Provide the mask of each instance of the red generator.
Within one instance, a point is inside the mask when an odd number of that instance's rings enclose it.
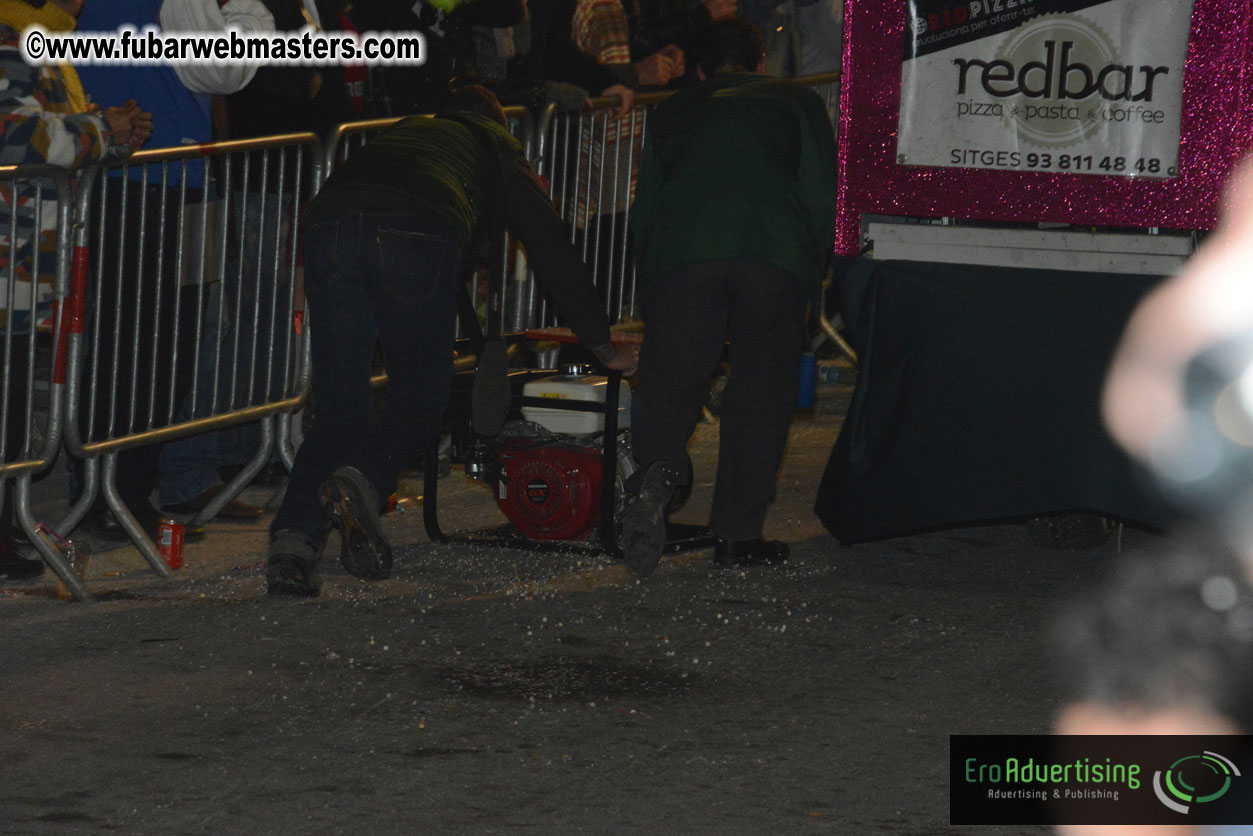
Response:
[[[523,386],[522,419],[506,424],[497,440],[496,502],[513,526],[526,537],[542,540],[579,540],[593,530],[601,516],[605,447],[605,406],[611,378],[592,374],[586,366],[569,365],[559,374],[530,381]],[[619,483],[635,469],[625,433],[629,429],[630,389],[617,375],[617,424],[615,483]],[[621,484],[614,484],[615,506],[622,496]]]

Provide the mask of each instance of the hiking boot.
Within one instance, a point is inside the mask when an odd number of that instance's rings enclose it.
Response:
[[[623,551],[625,561],[630,569],[639,577],[647,577],[656,569],[667,542],[667,508],[675,492],[679,479],[679,473],[669,462],[657,461],[648,466],[644,474],[638,495],[632,504],[627,507],[622,516]]]
[[[380,519],[380,505],[376,491],[362,472],[352,467],[345,466],[338,469],[321,487],[321,502],[341,534],[341,561],[346,571],[359,578],[370,580],[384,579],[390,575],[392,564],[391,548],[382,531]]]
[[[718,569],[741,568],[764,565],[775,565],[785,563],[790,555],[790,549],[787,543],[775,540],[765,540],[758,538],[752,540],[732,541],[719,538],[715,548],[712,565]]]
[[[320,581],[316,569],[320,551],[307,539],[297,531],[285,530],[275,534],[270,543],[266,571],[267,593],[274,596],[316,597],[320,592]]]

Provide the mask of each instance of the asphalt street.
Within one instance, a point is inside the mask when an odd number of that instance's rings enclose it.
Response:
[[[263,593],[266,524],[211,523],[207,540],[185,546],[186,567],[169,580],[156,577],[131,547],[94,555],[86,572],[94,604],[59,602],[52,579],[0,586],[0,774],[0,814],[5,834],[283,834],[543,833],[804,834],[1043,833],[1044,827],[958,829],[948,825],[948,745],[950,734],[1047,732],[1059,702],[1046,634],[1060,601],[1094,581],[1118,555],[1154,547],[1157,537],[1130,530],[1089,551],[1038,548],[1020,523],[961,528],[845,548],[821,528],[811,504],[852,387],[827,386],[814,413],[796,420],[767,532],[792,544],[788,566],[716,573],[705,549],[666,558],[656,574],[642,582],[605,557],[429,543],[415,504],[384,518],[397,555],[393,578],[368,584],[340,569],[332,541],[321,598],[274,602]],[[441,482],[440,515],[446,530],[462,531],[502,521],[489,492],[456,471]],[[709,507],[718,425],[701,425],[692,444],[698,484],[678,519],[701,524]],[[254,487],[245,498],[263,503],[270,494]]]

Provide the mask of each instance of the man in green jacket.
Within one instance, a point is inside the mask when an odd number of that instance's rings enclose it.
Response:
[[[760,33],[744,20],[727,20],[710,26],[695,51],[701,83],[672,97],[651,117],[632,216],[646,337],[641,354],[633,431],[633,450],[644,472],[638,496],[622,519],[627,564],[641,577],[655,570],[666,541],[666,507],[691,468],[684,448],[701,414],[709,377],[729,339],[731,375],[723,400],[718,471],[710,523],[719,540],[713,560],[723,567],[785,562],[789,552],[786,543],[762,540],[762,530],[785,446],[796,393],[806,305],[816,295],[833,241],[835,193],[835,139],[823,101],[812,89],[761,75],[764,58]]]

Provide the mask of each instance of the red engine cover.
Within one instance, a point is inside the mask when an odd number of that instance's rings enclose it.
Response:
[[[503,448],[499,453],[499,460],[506,474],[498,486],[496,501],[511,523],[526,536],[536,539],[561,540],[578,538],[590,530],[599,519],[599,496],[602,473],[601,457],[598,450],[560,442]]]

